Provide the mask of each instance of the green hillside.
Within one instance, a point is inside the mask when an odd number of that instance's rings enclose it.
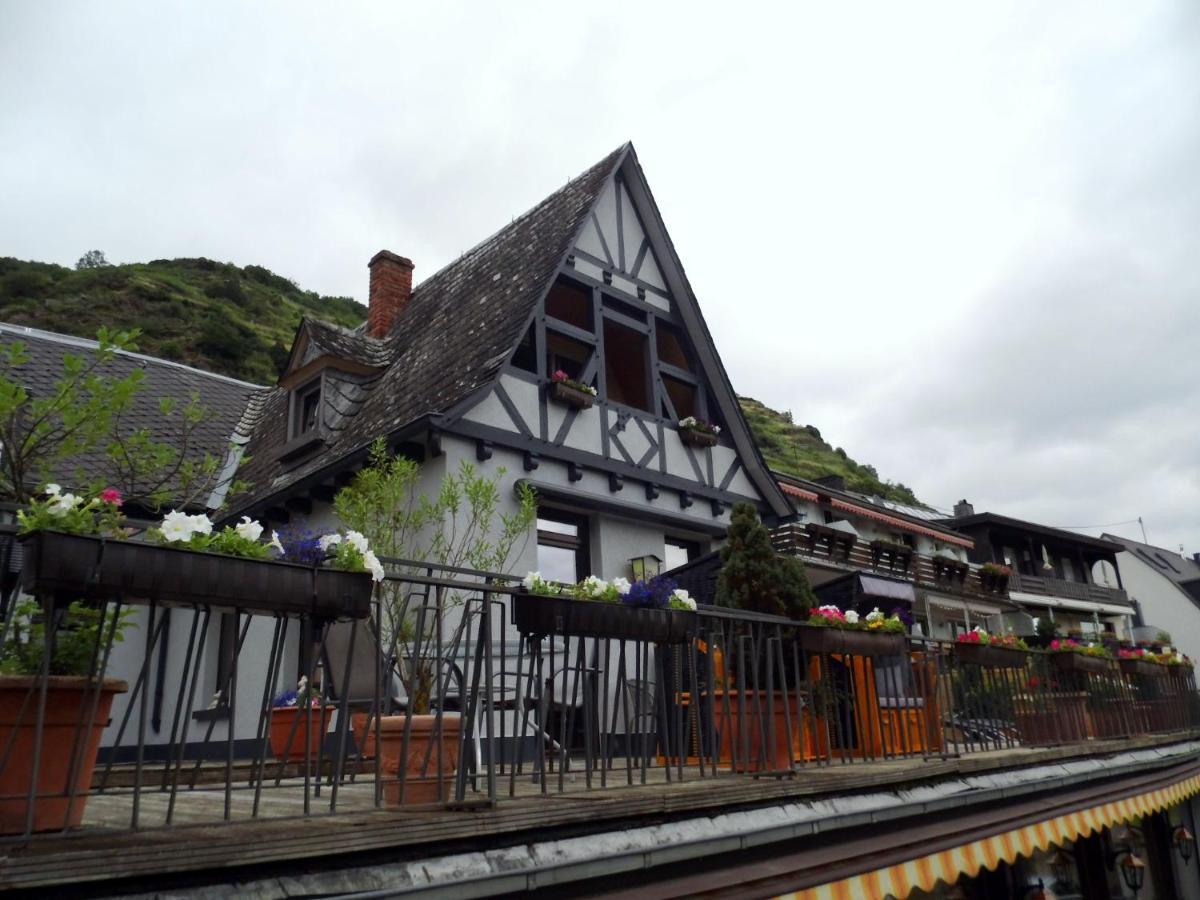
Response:
[[[99,326],[140,329],[139,351],[263,384],[272,383],[286,360],[294,333],[305,313],[351,327],[364,320],[365,306],[347,297],[325,297],[299,289],[293,282],[260,266],[239,267],[202,258],[153,261],[145,264],[107,265],[76,269],[0,256],[0,321],[93,338]]]
[[[294,332],[304,314],[352,327],[365,319],[366,307],[350,298],[322,296],[300,289],[295,283],[260,266],[239,267],[202,258],[153,261],[145,264],[105,265],[76,269],[0,256],[0,321],[93,338],[99,326],[141,329],[140,351],[262,384],[273,383],[286,360]],[[823,440],[816,426],[796,426],[788,413],[779,413],[750,398],[741,398],[743,411],[770,467],[808,479],[833,474],[843,475],[849,489],[905,503],[919,502],[904,484],[882,481],[873,466],[858,463]]]

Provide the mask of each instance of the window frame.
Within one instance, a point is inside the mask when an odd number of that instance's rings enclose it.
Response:
[[[591,574],[590,522],[586,515],[556,508],[538,506],[535,523],[535,549],[544,546],[575,551],[576,574],[575,583],[579,582]],[[576,537],[550,531],[543,531],[538,525],[543,520],[576,527]]]
[[[288,440],[293,441],[309,438],[322,438],[324,433],[324,425],[321,410],[325,388],[324,372],[292,389],[289,399],[288,430]],[[304,401],[315,393],[317,398],[316,419],[312,428],[302,429],[302,412]]]

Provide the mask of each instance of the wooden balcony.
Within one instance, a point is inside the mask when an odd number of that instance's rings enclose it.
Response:
[[[1127,593],[1123,590],[1104,586],[1066,580],[1053,577],[1023,575],[1014,571],[1009,578],[1009,591],[1093,602],[1128,605],[1129,601]]]

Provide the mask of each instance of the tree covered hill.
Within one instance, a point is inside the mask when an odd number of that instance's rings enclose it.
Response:
[[[262,384],[273,383],[287,358],[292,338],[302,316],[309,315],[353,328],[365,319],[366,306],[350,298],[322,296],[299,288],[294,282],[259,265],[238,266],[202,258],[151,261],[143,264],[106,265],[101,254],[92,250],[75,269],[0,256],[0,321],[91,338],[100,326],[140,329],[139,351]],[[773,469],[805,478],[842,474],[849,489],[905,503],[919,502],[905,485],[882,480],[872,466],[859,463],[825,441],[816,427],[795,425],[790,414],[778,412],[751,398],[741,398],[742,408],[767,462]]]
[[[240,267],[207,259],[155,260],[145,264],[103,265],[101,255],[87,255],[76,269],[0,256],[0,321],[93,338],[99,326],[141,329],[138,346],[142,352],[262,384],[272,383],[285,362],[294,334],[303,314],[354,327],[365,318],[366,307],[348,297],[325,297],[299,288],[295,283],[260,266]]]

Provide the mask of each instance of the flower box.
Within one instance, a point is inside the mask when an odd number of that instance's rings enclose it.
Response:
[[[796,640],[802,649],[811,653],[828,653],[864,656],[886,656],[903,655],[907,653],[906,635],[900,634],[821,626],[797,625]]]
[[[1152,678],[1165,678],[1168,674],[1168,666],[1135,658],[1120,658],[1118,663],[1123,674],[1130,675],[1137,675]]]
[[[959,662],[988,668],[1024,668],[1029,656],[1029,652],[1018,648],[979,643],[958,642],[954,646],[955,655]]]
[[[513,620],[519,632],[532,635],[565,635],[579,637],[600,637],[661,643],[685,643],[695,631],[697,616],[692,611],[635,607],[624,604],[521,592],[513,596]]]
[[[41,531],[20,539],[25,554],[20,583],[27,593],[63,592],[72,598],[119,598],[126,603],[156,601],[167,606],[209,606],[215,608],[235,608],[260,614],[309,615],[324,619],[364,619],[369,613],[372,583],[370,574],[322,568],[292,563],[256,560],[148,543]]]
[[[680,438],[683,443],[698,447],[714,447],[718,442],[718,435],[714,433],[694,428],[689,428],[679,427],[678,432]]]
[[[1103,657],[1094,656],[1068,651],[1052,652],[1050,657],[1052,666],[1061,671],[1073,671],[1089,673],[1103,673],[1108,671],[1110,660]]]
[[[995,593],[1004,593],[1008,586],[1009,576],[1006,574],[991,572],[986,572],[981,570],[979,573],[979,580],[984,591]]]
[[[549,395],[552,400],[578,410],[588,409],[592,407],[595,401],[595,395],[560,382],[550,382]]]

